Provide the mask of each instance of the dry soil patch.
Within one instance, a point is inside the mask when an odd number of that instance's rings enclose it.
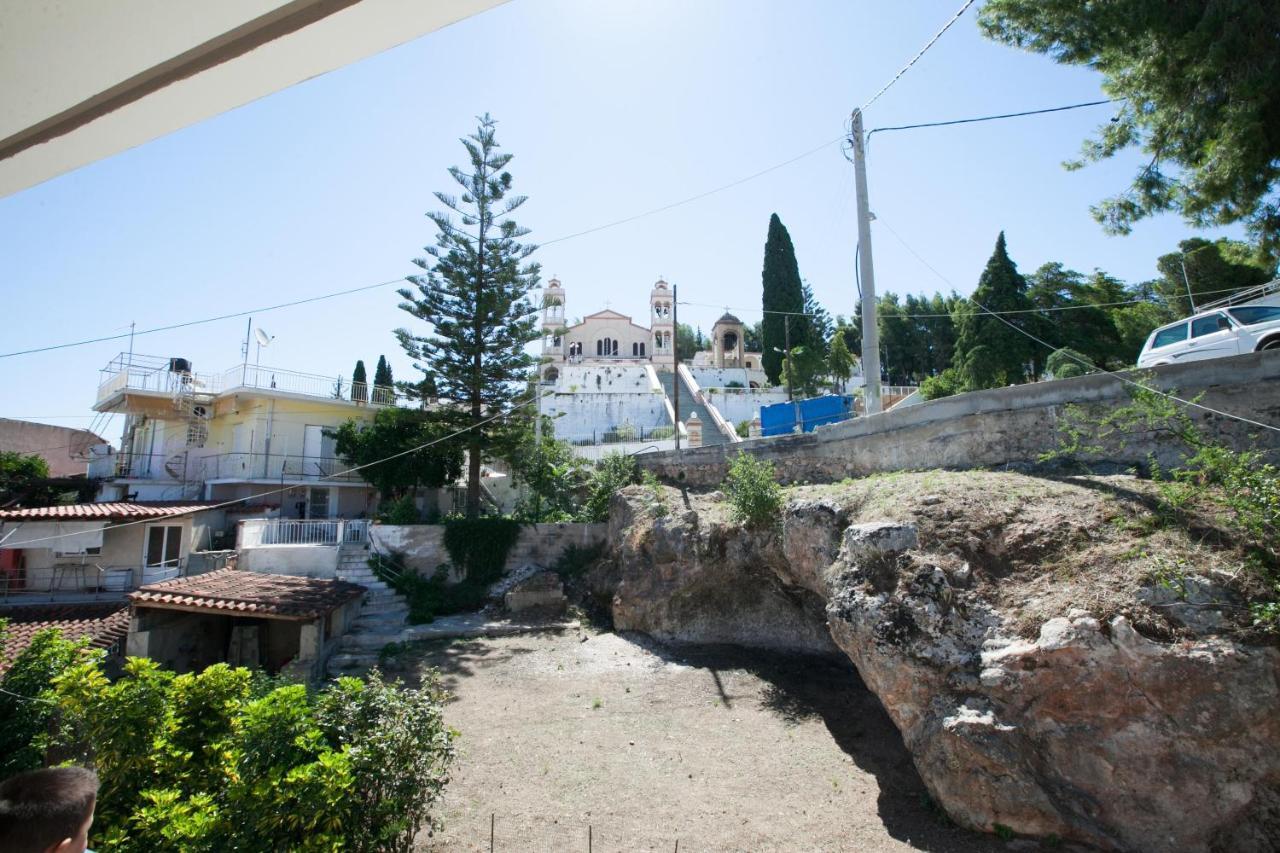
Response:
[[[419,838],[419,850],[487,851],[493,814],[496,851],[586,851],[589,827],[594,851],[635,851],[685,851],[927,851],[966,853],[1009,849],[1003,842],[959,829],[931,806],[895,728],[848,663],[728,649],[667,649],[644,639],[585,631],[432,644],[410,650],[398,665],[410,677],[422,667],[438,667],[452,696],[445,719],[461,733],[459,758],[441,810],[446,828],[434,838]]]

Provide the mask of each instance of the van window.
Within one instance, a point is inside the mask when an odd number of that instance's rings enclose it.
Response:
[[[1187,340],[1187,335],[1188,327],[1185,322],[1176,326],[1164,329],[1156,333],[1152,344],[1152,348],[1159,348]]]
[[[1249,306],[1245,307],[1238,307],[1230,309],[1230,313],[1240,322],[1245,325],[1251,325],[1267,321],[1280,320],[1280,306]]]
[[[1191,326],[1191,336],[1195,338],[1214,333],[1218,331],[1230,329],[1229,323],[1221,313],[1216,313],[1211,315],[1193,320]]]

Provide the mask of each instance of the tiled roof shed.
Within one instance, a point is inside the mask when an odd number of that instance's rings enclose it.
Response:
[[[233,616],[309,621],[324,615],[363,595],[367,588],[349,582],[253,572],[227,568],[204,574],[174,579],[143,586],[129,596],[133,606]]]
[[[0,521],[122,521],[169,517],[213,509],[220,504],[209,502],[187,501],[170,502],[103,502],[32,508],[0,510]]]
[[[70,641],[88,636],[93,647],[108,648],[124,640],[128,633],[130,622],[129,606],[116,603],[90,603],[22,605],[0,608],[0,619],[8,620],[7,635],[0,658],[0,674],[6,672],[20,652],[28,647],[35,634],[43,629],[54,628]]]

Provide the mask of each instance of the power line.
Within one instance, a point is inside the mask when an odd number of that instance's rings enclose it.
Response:
[[[970,297],[969,301],[987,314],[1052,351],[1061,351],[1067,357],[1081,365],[1096,372],[1109,376],[1123,383],[1149,391],[1179,403],[1237,421],[1270,430],[1280,432],[1279,427],[1204,405],[1152,387],[1091,363],[1088,359],[1077,356],[1068,349],[1062,349],[1051,344],[1007,319],[1001,314],[1013,312],[994,312]],[[906,246],[905,241],[890,228],[882,219],[878,217],[877,222],[884,225]],[[937,271],[933,270],[940,278],[954,289],[954,285]],[[912,250],[912,254],[921,257]]]
[[[0,359],[57,350],[122,339],[165,331],[169,331],[229,319],[237,318],[320,301],[406,282],[404,276],[395,279],[303,299],[196,320],[156,327],[149,329],[59,344],[0,354]]]
[[[1116,99],[1099,100],[1055,107],[995,115],[897,126],[890,126],[875,128],[867,132],[867,139],[879,132],[899,131],[922,128],[939,127],[990,121],[1052,113],[1114,103]]]
[[[859,109],[864,111],[898,81],[942,36],[946,31],[962,17],[975,0],[968,0],[963,5],[941,29],[924,45],[919,52],[906,63],[901,70],[867,101]]]
[[[406,450],[360,465],[311,480],[307,483],[317,483],[335,479],[399,458],[418,452],[432,446],[454,438],[493,421],[507,417],[522,408],[539,402],[540,396],[513,406],[507,410],[438,438]],[[195,508],[165,516],[166,520],[227,507],[255,499],[284,493],[294,489],[296,484],[285,487]],[[66,533],[23,541],[24,547],[32,543],[51,541],[81,535],[80,533]],[[115,529],[156,522],[156,518],[146,518],[110,526]],[[1,524],[6,519],[0,519]]]

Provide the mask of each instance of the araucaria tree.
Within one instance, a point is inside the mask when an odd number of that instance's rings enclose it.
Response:
[[[513,155],[499,152],[495,136],[495,121],[485,113],[474,134],[461,140],[470,158],[470,171],[454,166],[448,172],[462,188],[461,196],[434,193],[446,210],[427,213],[438,230],[435,245],[424,248],[428,256],[414,261],[426,273],[408,277],[414,288],[400,289],[401,308],[430,327],[425,335],[401,328],[395,334],[416,368],[434,379],[439,395],[463,411],[468,425],[467,516],[478,517],[481,505],[480,478],[482,459],[503,427],[500,416],[514,400],[536,359],[525,352],[526,345],[538,338],[535,309],[529,295],[538,284],[539,265],[527,261],[537,246],[518,242],[528,232],[509,217],[527,198],[510,194],[513,180],[506,168]]]
[[[800,327],[805,304],[803,287],[792,242],[787,230],[776,214],[771,215],[765,249],[762,276],[762,306],[764,313],[762,324],[762,365],[770,382],[776,385],[781,379],[784,350],[786,346],[786,317],[791,314],[792,346],[807,343]]]
[[[958,310],[954,365],[968,390],[991,388],[1024,381],[1037,353],[1037,343],[990,312],[1003,313],[1015,324],[1028,316],[1033,306],[1027,294],[1028,286],[1007,253],[1004,235],[1002,231],[971,300],[973,304]]]

